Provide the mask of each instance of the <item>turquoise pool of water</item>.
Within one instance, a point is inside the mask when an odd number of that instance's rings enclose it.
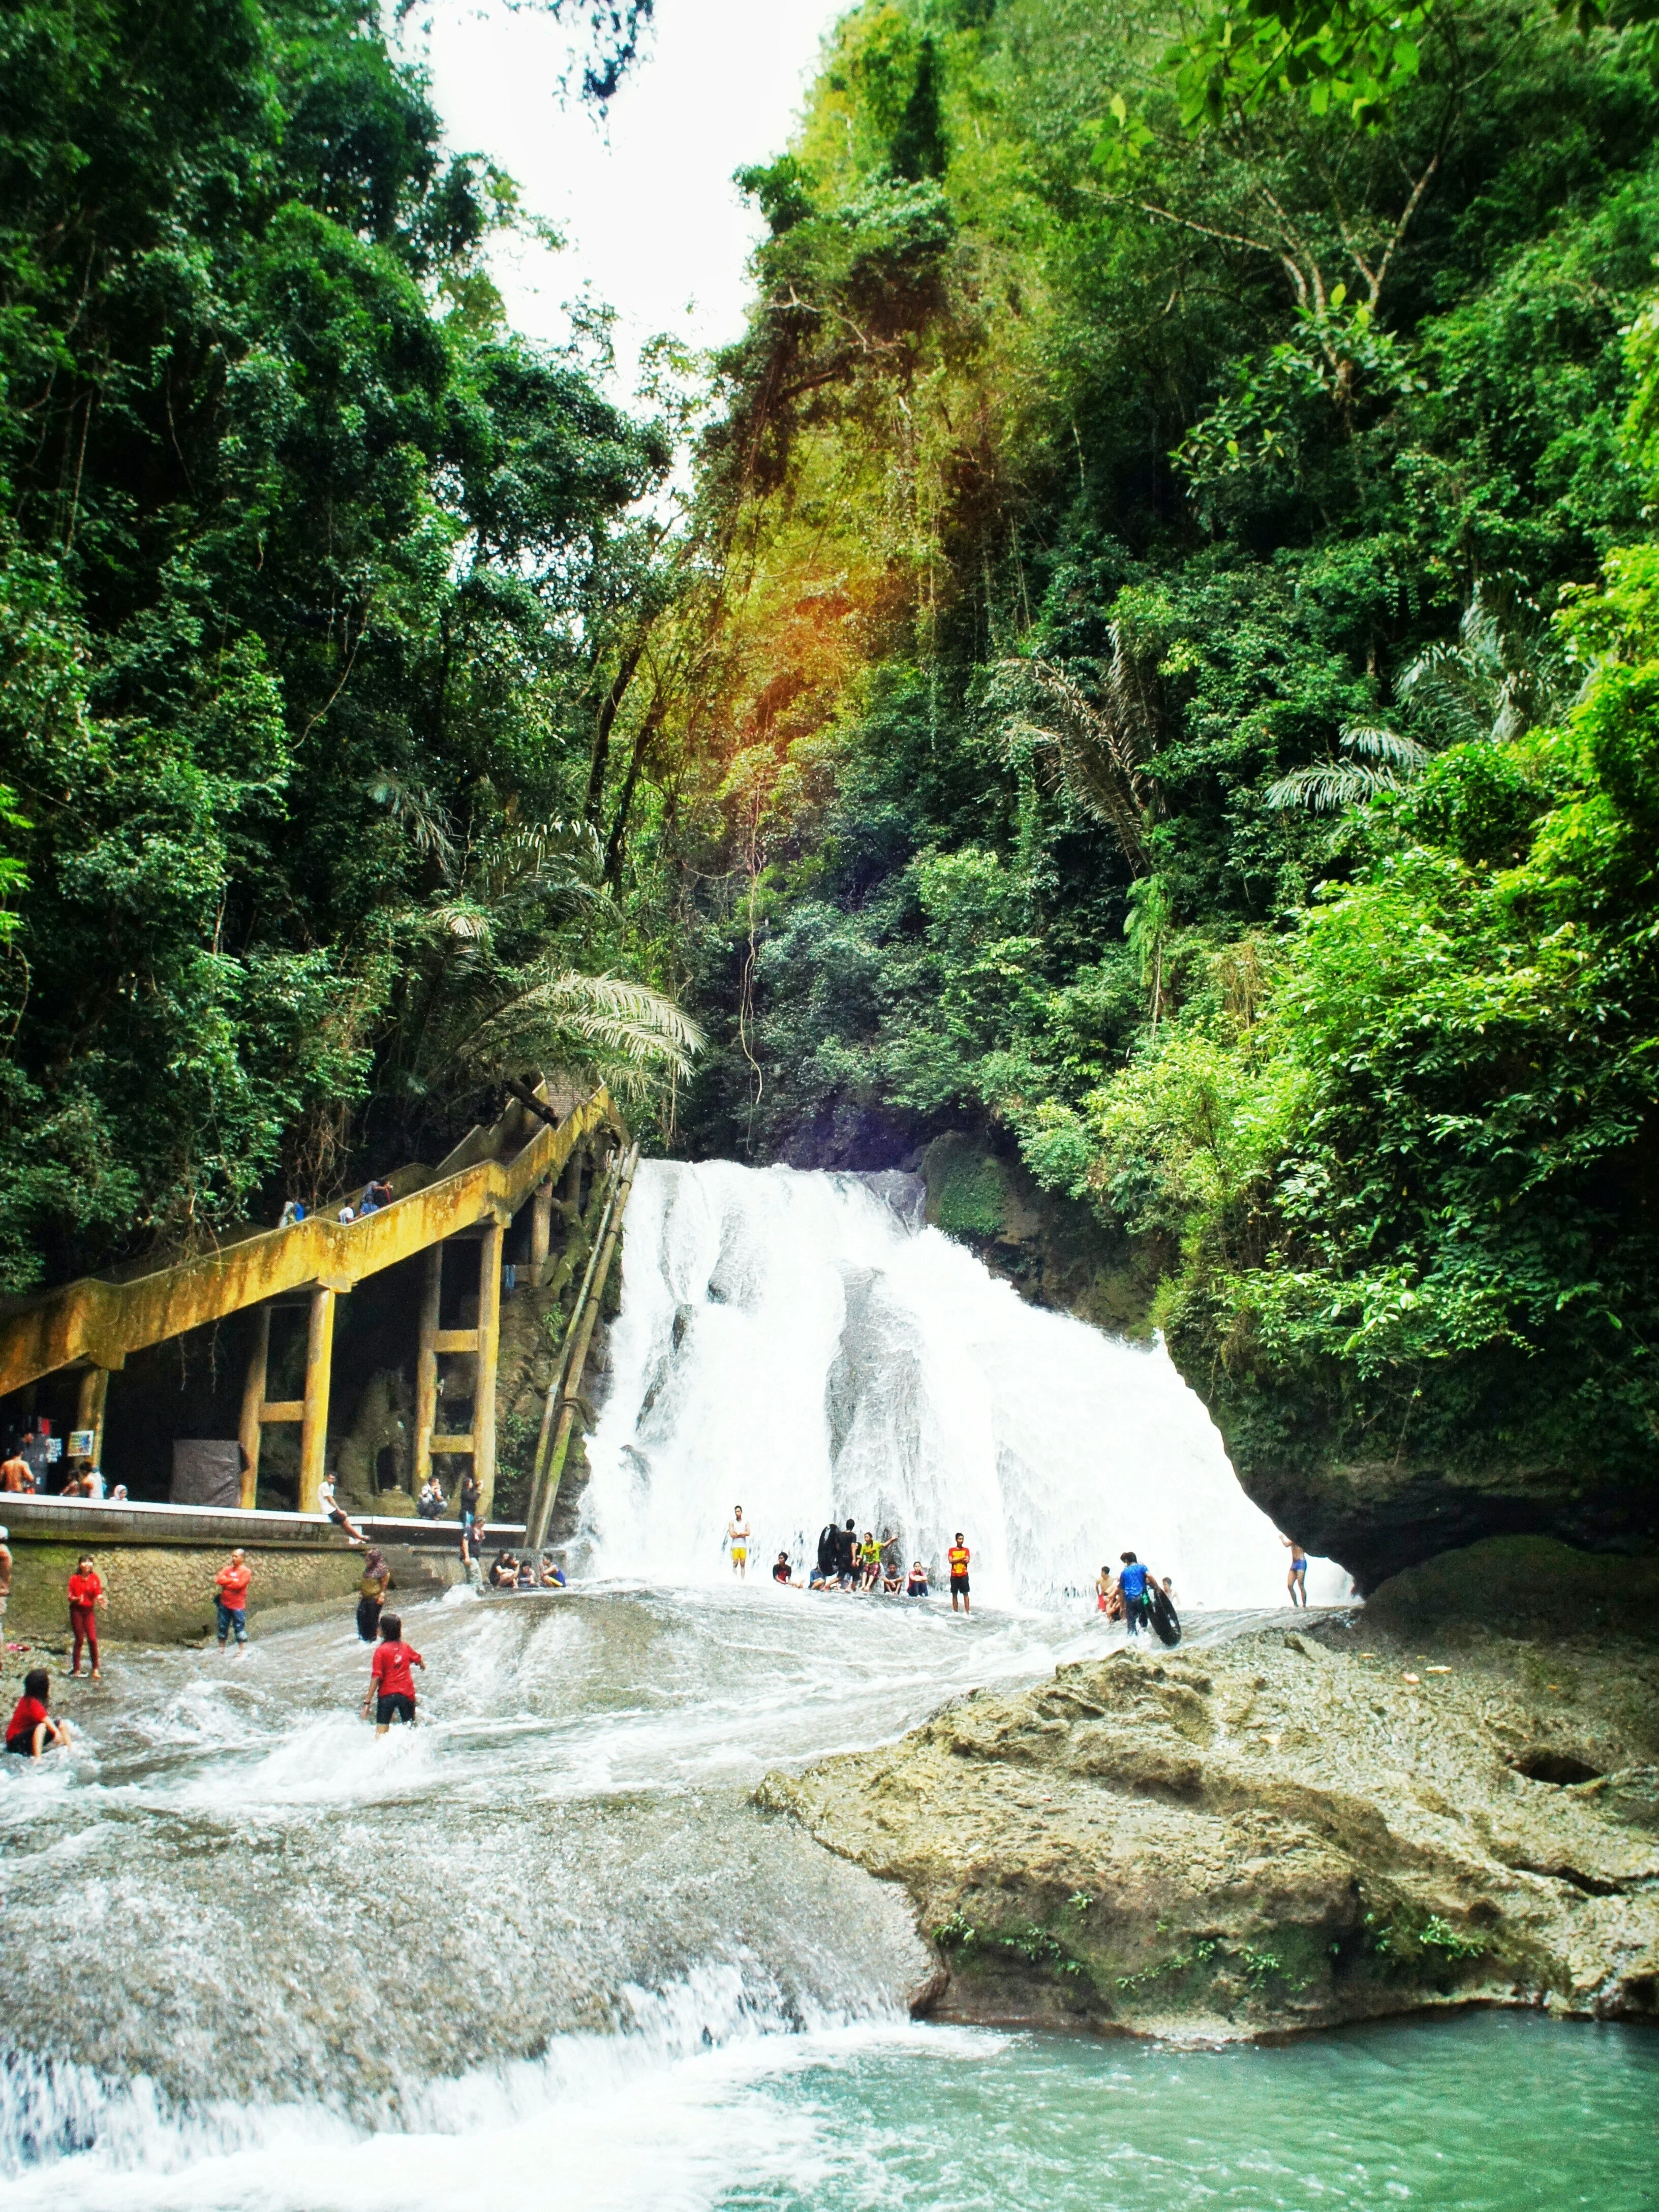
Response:
[[[982,2212],[1039,2205],[1055,2212],[1184,2212],[1200,2207],[1312,2212],[1408,2204],[1437,2212],[1532,2212],[1584,2204],[1602,2212],[1645,2212],[1659,2201],[1659,2035],[1513,2014],[1478,2014],[1388,2023],[1284,2045],[1188,2051],[1152,2045],[976,2033],[913,2034],[811,2057],[764,2086],[780,2148],[794,2136],[799,2165],[731,2186],[714,2200],[726,2212],[753,2207],[852,2212],[877,2205]]]

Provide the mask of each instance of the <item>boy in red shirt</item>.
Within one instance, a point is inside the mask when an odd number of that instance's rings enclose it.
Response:
[[[416,1718],[416,1701],[411,1668],[425,1668],[422,1657],[412,1646],[402,1641],[401,1620],[397,1614],[385,1613],[380,1620],[380,1643],[371,1661],[371,1681],[362,1708],[364,1718],[368,1717],[371,1703],[374,1705],[378,1735],[386,1735],[393,1719],[412,1725]]]
[[[243,1648],[246,1643],[246,1609],[247,1590],[252,1578],[241,1548],[234,1550],[230,1562],[216,1575],[218,1649],[225,1649],[228,1634],[234,1629],[237,1648]]]
[[[104,1586],[89,1555],[82,1555],[68,1583],[68,1598],[73,1650],[70,1680],[78,1676],[83,1641],[89,1647],[92,1680],[101,1680],[95,1608],[108,1602]]]
[[[35,1759],[51,1746],[67,1747],[71,1740],[67,1724],[52,1721],[46,1708],[50,1688],[49,1674],[44,1669],[34,1669],[25,1674],[22,1694],[6,1728],[5,1753]]]

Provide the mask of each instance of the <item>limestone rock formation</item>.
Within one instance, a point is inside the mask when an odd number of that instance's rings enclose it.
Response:
[[[1522,1643],[1482,1629],[1423,1632],[1410,1591],[1395,1608],[1267,1630],[1177,1657],[1152,1646],[1060,1668],[1051,1680],[1020,1694],[977,1692],[895,1746],[828,1761],[802,1776],[769,1776],[759,1802],[798,1819],[828,1847],[908,1889],[939,1968],[916,2004],[941,2018],[1227,2038],[1318,2027],[1428,2006],[1470,2002],[1538,2004],[1601,2018],[1659,2016],[1659,1655],[1638,1642]]]

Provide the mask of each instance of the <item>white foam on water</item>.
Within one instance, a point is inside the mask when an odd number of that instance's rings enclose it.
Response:
[[[753,1528],[749,1572],[764,1577],[781,1547],[800,1566],[824,1522],[854,1516],[859,1531],[891,1528],[938,1580],[955,1530],[968,1535],[975,1595],[995,1605],[1043,1606],[1091,1587],[1100,1566],[1127,1548],[1172,1580],[1183,1610],[1280,1603],[1289,1558],[1268,1518],[1243,1495],[1215,1426],[1163,1348],[1111,1339],[1073,1318],[1031,1308],[967,1250],[891,1202],[908,1180],[649,1162],[640,1168],[628,1218],[622,1310],[611,1338],[611,1389],[591,1451],[584,1522],[596,1571],[693,1585],[730,1577],[721,1537],[737,1503]],[[1338,1603],[1350,1587],[1340,1568],[1316,1560],[1309,1575],[1313,1603]]]
[[[810,2191],[834,2154],[813,2106],[773,2101],[767,2083],[805,2068],[914,2045],[945,2056],[955,2042],[988,2053],[1000,2038],[925,2031],[888,2012],[860,2020],[789,2020],[772,1991],[729,1966],[699,1969],[664,1990],[624,1990],[623,2033],[563,2036],[540,2058],[469,2073],[413,2091],[396,2126],[356,2127],[321,2103],[170,2111],[145,2080],[107,2088],[87,2069],[17,2064],[0,2074],[0,2207],[6,2212],[58,2212],[68,2202],[100,2212],[483,2212],[503,2204],[612,2212],[703,2212],[737,2185]]]

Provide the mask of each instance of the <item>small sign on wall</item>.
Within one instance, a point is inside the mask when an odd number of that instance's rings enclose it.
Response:
[[[70,1457],[91,1458],[95,1451],[96,1430],[84,1429],[70,1431],[67,1439],[67,1449]]]

